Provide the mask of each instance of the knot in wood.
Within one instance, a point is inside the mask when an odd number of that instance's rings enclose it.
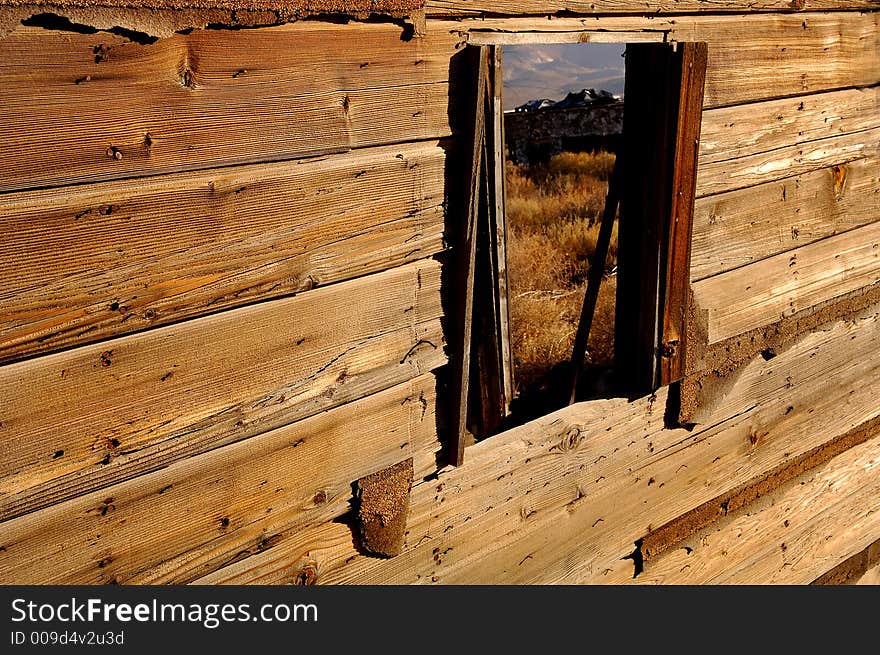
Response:
[[[832,171],[834,179],[834,188],[835,198],[839,201],[843,197],[847,174],[847,169],[845,165],[837,165],[832,167]]]
[[[318,566],[316,561],[310,558],[305,558],[302,562],[294,565],[291,584],[295,586],[311,586],[315,584],[318,576]]]
[[[571,427],[563,437],[559,445],[559,450],[564,452],[576,449],[582,444],[582,431],[577,427]]]

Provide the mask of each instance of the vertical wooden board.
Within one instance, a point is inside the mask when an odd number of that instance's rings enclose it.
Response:
[[[489,138],[492,126],[487,126],[487,141],[482,154],[485,167],[481,179],[482,187],[476,238],[477,246],[474,267],[474,279],[471,340],[471,363],[469,385],[469,402],[467,414],[467,426],[475,440],[485,438],[497,432],[506,414],[503,381],[503,365],[500,338],[502,326],[498,298],[499,281],[496,260],[497,252],[493,237],[495,230],[492,214],[493,195]]]
[[[634,391],[644,392],[681,378],[684,368],[686,315],[689,302],[690,243],[706,52],[706,44],[678,44],[676,50],[666,44],[631,44],[627,49],[626,97],[622,152],[624,175],[618,250],[618,273],[615,351],[616,363],[623,377]]]
[[[623,141],[620,157],[624,160],[623,186],[626,190],[621,199],[618,239],[618,270],[615,327],[615,366],[634,391],[642,392],[655,387],[660,284],[662,217],[666,212],[663,189],[668,183],[668,161],[664,155],[669,151],[671,136],[668,129],[670,119],[669,100],[672,94],[677,95],[677,89],[670,89],[669,63],[672,57],[671,47],[664,44],[633,44],[627,47]]]
[[[449,62],[460,37],[442,31],[425,38],[403,40],[401,26],[375,23],[338,24],[308,21],[288,25],[246,30],[194,30],[144,45],[107,32],[92,34],[68,33],[21,27],[0,41],[0,58],[3,62],[0,108],[4,129],[0,139],[1,191],[128,177],[238,163],[278,160],[346,150],[352,147],[444,136],[447,132]]]
[[[466,149],[464,188],[466,192],[465,201],[461,214],[462,231],[456,256],[457,276],[455,301],[456,307],[455,345],[454,349],[455,365],[452,412],[450,424],[454,426],[450,446],[450,461],[459,467],[463,462],[466,439],[471,361],[471,344],[473,315],[475,267],[479,218],[483,196],[485,165],[484,159],[486,103],[489,62],[489,46],[478,46],[467,49],[473,86],[471,103],[473,123]]]
[[[151,178],[134,183],[122,181],[72,187],[62,193],[53,190],[0,194],[0,363],[170,323],[375,272],[438,253],[443,247],[445,150],[435,142],[355,151],[322,159],[219,169]]]
[[[445,363],[440,290],[440,265],[433,261],[421,261],[382,273],[312,291],[296,297],[256,305],[1,367],[0,453],[0,518],[6,518],[164,466],[174,461],[275,428],[400,383]]]
[[[679,45],[680,54],[676,62],[676,69],[680,76],[679,93],[676,111],[677,123],[672,165],[671,202],[665,261],[665,278],[662,294],[662,322],[660,338],[660,385],[667,385],[682,378],[684,374],[687,343],[687,322],[690,304],[691,243],[704,88],[707,62],[707,47],[705,43],[686,43]]]
[[[0,524],[0,579],[5,584],[67,584],[189,582],[237,559],[266,549],[297,530],[326,522],[346,511],[351,497],[351,483],[360,477],[413,456],[437,451],[434,376],[429,374],[358,401],[250,439],[172,464],[166,468]]]
[[[503,94],[503,47],[493,45],[491,74],[492,86],[491,102],[492,106],[491,156],[492,168],[492,195],[494,202],[489,215],[494,228],[490,233],[492,240],[496,278],[495,296],[497,305],[498,327],[498,341],[500,353],[502,402],[505,414],[509,409],[514,389],[508,301],[507,242],[507,227],[505,201],[506,193],[504,117]]]

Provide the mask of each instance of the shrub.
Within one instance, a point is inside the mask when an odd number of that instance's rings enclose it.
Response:
[[[596,245],[609,177],[614,161],[613,153],[561,153],[545,164],[531,166],[506,163],[506,208],[508,235],[509,306],[515,382],[518,392],[523,392],[570,358],[584,296],[586,276]],[[589,366],[610,366],[613,355],[615,280],[611,275],[603,283],[592,328],[587,360]],[[606,265],[606,274],[616,265],[616,225]]]

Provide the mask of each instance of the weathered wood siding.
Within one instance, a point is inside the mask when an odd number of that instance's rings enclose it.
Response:
[[[89,34],[21,26],[0,40],[0,558],[0,583],[800,582],[871,579],[880,527],[880,406],[880,56],[880,14],[871,0],[816,0],[798,4],[725,1],[668,3],[439,0],[429,3],[426,35],[386,22],[306,22],[248,30],[191,30],[144,45],[105,31]],[[464,467],[445,467],[446,432],[450,237],[458,234],[462,105],[456,100],[467,83],[456,53],[477,30],[484,40],[496,32],[601,33],[605,38],[708,42],[709,58],[698,172],[691,275],[695,332],[703,339],[681,388],[633,401],[618,399],[581,403],[467,448]],[[405,552],[392,560],[363,555],[350,525],[354,480],[412,457],[415,471]],[[698,426],[670,427],[671,410],[690,401]]]

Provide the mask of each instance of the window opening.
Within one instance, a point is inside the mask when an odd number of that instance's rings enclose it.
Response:
[[[454,368],[453,417],[458,426],[451,445],[452,463],[461,463],[465,445],[579,400],[617,395],[639,396],[682,378],[686,361],[691,229],[706,61],[706,44],[589,44],[583,34],[558,35],[564,43],[548,44],[554,35],[515,35],[502,63],[502,44],[468,46],[474,77],[472,139],[465,168],[467,199],[458,253],[457,314]]]
[[[613,215],[606,262],[597,264],[604,278],[597,296],[588,345],[578,368],[572,365],[572,353],[584,302],[591,263],[595,258],[609,186],[623,130],[625,59],[625,44],[541,44],[505,46],[503,86],[505,150],[505,210],[507,233],[508,298],[513,378],[512,419],[521,422],[568,403],[573,376],[578,374],[580,398],[611,393],[612,384],[616,277],[617,216]]]

